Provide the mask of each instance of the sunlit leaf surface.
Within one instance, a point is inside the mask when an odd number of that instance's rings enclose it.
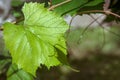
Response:
[[[35,75],[36,70],[40,65],[41,64],[46,66],[49,68],[52,66],[56,66],[62,64],[67,64],[66,57],[67,52],[66,51],[66,46],[64,36],[64,34],[68,28],[68,26],[61,17],[57,16],[57,14],[51,12],[44,8],[43,5],[36,3],[25,3],[25,4],[22,10],[24,14],[25,18],[24,24],[22,25],[16,25],[9,23],[5,23],[4,26],[4,37],[6,45],[6,46],[9,50],[11,54],[13,63],[16,63],[18,66],[18,68],[23,68],[23,70],[24,70],[31,73],[31,74]]]

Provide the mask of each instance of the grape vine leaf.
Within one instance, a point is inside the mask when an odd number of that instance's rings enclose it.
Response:
[[[104,2],[104,0],[90,0],[89,3],[88,3],[84,6],[95,6],[99,4]]]
[[[66,14],[64,13],[69,13],[73,14],[75,12],[77,12],[75,11],[79,9],[79,7],[80,7],[84,5],[84,4],[88,2],[88,0],[71,0],[71,1],[62,5],[55,8],[54,11],[61,15]],[[55,5],[65,1],[66,0],[52,0],[52,5]]]
[[[60,6],[55,8],[54,11],[60,14],[60,15],[69,14],[67,13],[74,14],[75,13],[82,8],[87,6],[97,6],[99,4],[104,2],[104,0],[71,0],[71,1]],[[66,1],[64,0],[52,0],[52,4],[55,5],[59,4],[60,3]],[[88,8],[89,8],[90,7],[88,7]]]
[[[22,10],[24,14],[25,18],[24,23],[23,25],[17,25],[10,23],[6,23],[2,26],[4,26],[4,38],[6,46],[9,50],[11,54],[12,58],[12,62],[17,64],[18,68],[21,68],[26,71],[34,75],[35,75],[36,70],[41,64],[47,66],[49,69],[51,66],[55,66],[63,64],[68,64],[66,58],[67,53],[66,50],[66,46],[65,41],[64,34],[68,28],[69,27],[65,21],[59,16],[57,14],[47,10],[42,4],[36,3],[25,3]]]
[[[7,72],[7,80],[34,80],[34,77],[30,74],[21,69],[18,69],[16,65],[14,64],[12,64],[9,68]]]

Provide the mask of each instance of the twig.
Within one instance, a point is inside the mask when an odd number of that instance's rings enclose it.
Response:
[[[108,13],[119,18],[120,18],[120,15],[114,13],[109,11],[106,12]]]
[[[89,11],[84,11],[77,14],[89,13],[94,13],[98,12],[108,14],[112,15],[116,17],[120,18],[120,15],[119,15],[108,10],[109,11],[97,10],[93,10]]]
[[[67,31],[67,37],[66,35],[67,39],[71,30],[70,28],[73,20],[77,15],[74,15],[70,21],[69,25],[69,29]]]
[[[84,30],[82,31],[81,35],[83,35],[87,30],[90,26],[92,24],[99,19],[102,15],[96,18],[96,19],[86,26]],[[79,44],[81,43],[79,42],[81,38],[79,38],[77,42]]]
[[[48,10],[52,10],[57,7],[69,2],[73,0],[67,0],[65,1],[55,5],[51,6]]]
[[[103,31],[103,42],[101,48],[101,50],[104,46],[105,42],[106,38],[105,40],[105,35],[104,28],[105,29],[103,25],[97,20],[95,20],[97,18],[94,18],[91,14],[90,17],[96,21],[99,25],[101,29],[102,27]],[[101,15],[100,17],[102,17]]]
[[[109,10],[109,5],[110,7],[111,0],[105,0],[105,3],[103,7],[104,11]]]
[[[100,16],[95,19],[93,20],[95,21],[93,21],[88,25],[87,26],[82,33],[82,36],[89,27],[91,25],[101,17],[104,15],[102,15]]]

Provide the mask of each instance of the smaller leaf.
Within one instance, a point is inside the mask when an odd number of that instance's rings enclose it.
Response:
[[[75,12],[82,6],[89,1],[87,0],[71,0],[71,1],[62,5],[55,8],[54,11],[59,14],[61,15],[67,13],[72,13],[73,14]],[[52,0],[52,4],[55,5],[65,1],[66,0]]]
[[[91,0],[90,2],[85,5],[86,6],[95,6],[99,4],[104,2],[104,0]]]
[[[21,69],[18,69],[16,65],[14,64],[12,65],[11,65],[7,73],[7,80],[34,80],[33,76],[30,74],[26,72]]]

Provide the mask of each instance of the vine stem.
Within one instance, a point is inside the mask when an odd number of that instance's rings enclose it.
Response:
[[[73,0],[67,0],[65,1],[64,1],[55,5],[51,6],[48,10],[53,10],[53,9],[62,5],[71,1]]]
[[[99,10],[92,10],[90,11],[84,11],[77,14],[81,14],[86,13],[98,12],[108,14],[112,15],[116,17],[120,18],[120,15],[114,13],[108,10],[107,11]]]

